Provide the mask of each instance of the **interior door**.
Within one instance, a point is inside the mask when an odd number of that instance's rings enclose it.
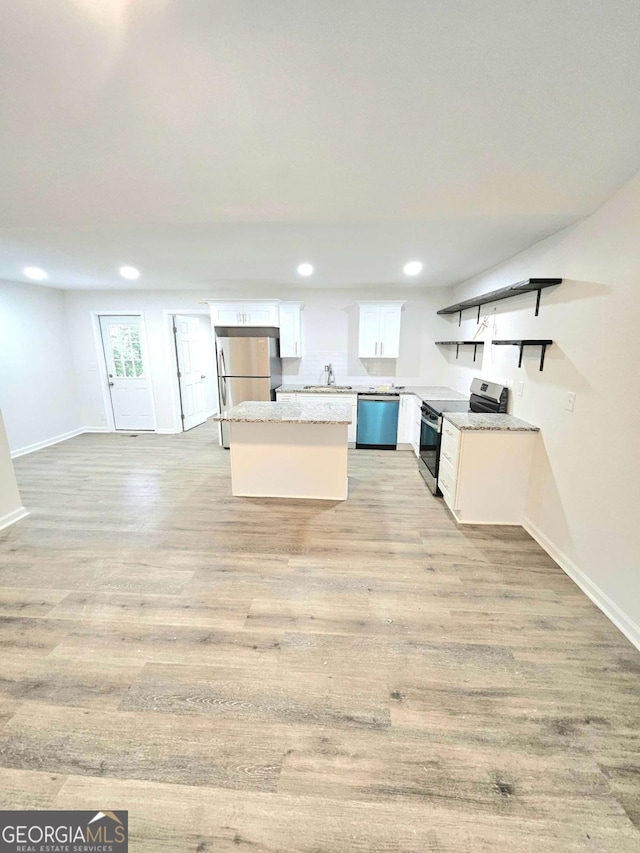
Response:
[[[116,430],[138,431],[155,429],[154,409],[149,376],[143,353],[141,319],[140,315],[124,316],[104,316],[99,317],[105,360],[107,369],[110,396]]]
[[[199,318],[175,315],[173,324],[178,372],[183,432],[206,422],[206,406],[203,381],[206,377],[204,372],[202,353],[202,342],[200,322]]]

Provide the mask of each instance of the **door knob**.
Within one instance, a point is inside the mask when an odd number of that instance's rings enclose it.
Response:
[[[201,375],[201,379],[205,379],[206,377],[206,375]]]
[[[114,382],[113,381],[109,381],[109,386],[114,386]]]

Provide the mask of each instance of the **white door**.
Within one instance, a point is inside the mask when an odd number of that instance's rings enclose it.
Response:
[[[203,381],[207,376],[203,373],[202,342],[199,318],[176,315],[174,319],[174,329],[181,407],[182,424],[185,431],[205,422],[206,418],[206,407]]]
[[[153,403],[148,370],[145,364],[142,343],[141,316],[100,316],[100,324],[115,426],[115,430],[155,430]]]

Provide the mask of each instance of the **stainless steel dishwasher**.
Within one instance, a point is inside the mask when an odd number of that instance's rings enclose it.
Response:
[[[357,416],[356,449],[397,450],[397,435],[400,395],[378,395],[358,394]]]

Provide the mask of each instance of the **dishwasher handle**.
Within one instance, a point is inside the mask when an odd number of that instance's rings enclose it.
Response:
[[[400,395],[396,394],[384,395],[380,395],[358,394],[358,400],[368,401],[391,402],[389,403],[399,402]]]

